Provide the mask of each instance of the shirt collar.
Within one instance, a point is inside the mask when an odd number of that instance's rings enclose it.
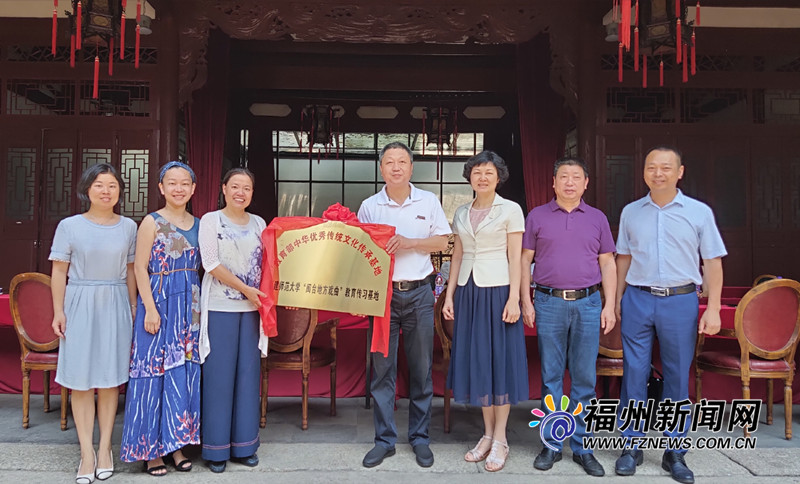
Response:
[[[662,209],[672,205],[672,204],[676,204],[681,206],[685,206],[685,196],[681,190],[677,188],[677,193],[673,200],[668,203],[663,207],[659,207],[652,199],[650,191],[645,198],[642,205],[646,205],[650,204],[660,209]]]
[[[386,188],[385,184],[379,193],[378,204],[383,205],[388,205],[393,202],[389,197]],[[413,184],[409,182],[409,185],[411,189],[409,196],[410,201],[418,201],[422,199],[422,195],[420,190],[416,188]]]
[[[547,204],[551,211],[555,211],[560,210],[566,212],[557,202],[555,197]],[[581,199],[579,205],[574,209],[585,213],[588,206],[582,198]]]

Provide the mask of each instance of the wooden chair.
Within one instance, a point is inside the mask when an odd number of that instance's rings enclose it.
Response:
[[[761,274],[755,278],[752,284],[752,287],[754,287],[761,283],[765,282],[769,280],[778,279],[779,277],[775,275],[769,274]]]
[[[443,292],[437,299],[434,308],[434,320],[435,330],[441,342],[441,352],[434,352],[432,370],[443,372],[446,381],[449,370],[450,362],[450,356],[454,323],[454,320],[445,319],[442,314],[442,310],[445,298]],[[444,433],[450,433],[450,402],[452,395],[452,390],[448,389],[445,382],[444,397]]]
[[[622,377],[623,373],[623,354],[620,324],[616,323],[612,331],[607,334],[603,334],[603,328],[600,329],[600,341],[597,361],[596,364],[596,375],[603,378],[603,398],[608,398],[609,394],[609,377]]]
[[[265,428],[268,396],[269,370],[273,369],[302,371],[302,431],[308,428],[308,382],[311,369],[330,365],[330,393],[331,403],[330,412],[331,416],[336,416],[336,329],[340,318],[335,318],[319,323],[317,309],[299,309],[291,310],[277,306],[277,323],[278,335],[269,339],[269,355],[261,360],[262,385],[261,390],[261,412],[260,427]],[[330,346],[322,347],[311,347],[312,340],[317,331],[330,328]]]
[[[695,360],[696,374],[696,400],[701,401],[702,372],[708,371],[741,377],[743,399],[750,399],[750,379],[755,378],[767,378],[767,424],[772,424],[773,390],[773,378],[784,379],[785,435],[787,440],[792,438],[792,384],[795,372],[794,359],[800,333],[800,282],[788,279],[773,279],[758,284],[743,297],[735,312],[735,330],[723,329],[719,335],[737,338],[738,348],[732,344],[720,350],[703,350],[704,338],[702,334],[698,337]],[[749,435],[745,428],[745,436]]]
[[[29,425],[30,385],[30,371],[35,370],[43,370],[44,412],[50,412],[49,395],[50,371],[57,370],[59,340],[52,328],[54,314],[49,276],[41,273],[20,273],[12,279],[10,289],[10,307],[21,350],[21,367],[23,378],[23,428],[27,429]],[[68,388],[61,386],[61,430],[67,429]]]

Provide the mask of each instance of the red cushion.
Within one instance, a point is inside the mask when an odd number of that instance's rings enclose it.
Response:
[[[269,353],[267,358],[270,363],[302,363],[302,349],[287,353],[282,353],[278,352],[273,349]],[[335,355],[333,348],[312,348],[310,350],[310,360],[312,363],[321,361],[325,361],[334,359]]]
[[[597,366],[604,368],[623,368],[623,358],[610,358],[602,356],[597,357]]]
[[[697,356],[697,361],[707,365],[736,370],[741,368],[741,357],[739,353],[731,353],[711,351],[704,351]],[[756,371],[788,371],[791,367],[783,360],[766,360],[751,355],[750,360],[750,369]]]
[[[25,356],[24,360],[26,363],[49,364],[57,365],[58,359],[58,352],[56,351],[54,352],[39,353],[37,352],[30,352]]]

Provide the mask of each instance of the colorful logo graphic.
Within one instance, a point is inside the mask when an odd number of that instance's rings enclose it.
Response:
[[[581,413],[583,408],[579,401],[573,413],[566,412],[569,406],[570,400],[568,396],[562,396],[561,401],[561,409],[557,412],[552,395],[547,395],[544,400],[546,406],[550,413],[546,414],[540,409],[535,409],[530,412],[540,419],[529,422],[529,427],[534,428],[539,426],[541,440],[547,447],[556,452],[561,450],[548,442],[548,437],[552,440],[562,442],[570,437],[575,433],[576,427],[576,422],[575,417]]]

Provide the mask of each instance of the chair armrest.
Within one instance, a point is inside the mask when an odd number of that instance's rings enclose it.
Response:
[[[340,318],[336,317],[337,318],[332,318],[322,322],[318,322],[315,331],[315,333],[321,330],[321,329],[336,328],[340,322]]]
[[[721,336],[735,338],[737,337],[734,329],[722,328],[719,331],[716,336]]]

